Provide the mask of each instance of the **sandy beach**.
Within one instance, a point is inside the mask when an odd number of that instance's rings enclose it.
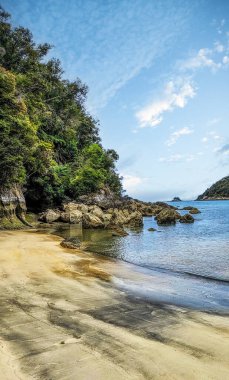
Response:
[[[1,278],[0,307],[1,328],[0,337],[0,354],[1,380],[29,379],[60,380],[84,380],[88,379],[109,380],[123,379],[129,380],[158,379],[229,379],[229,320],[228,316],[216,315],[167,305],[153,304],[119,289],[115,285],[113,277],[127,278],[133,281],[135,277],[144,279],[145,274],[133,272],[127,264],[76,250],[63,249],[60,245],[61,238],[33,231],[0,232],[0,274]]]

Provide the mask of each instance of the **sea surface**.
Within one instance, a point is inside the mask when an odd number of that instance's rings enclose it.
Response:
[[[194,215],[196,221],[192,224],[182,224],[178,222],[175,226],[158,227],[153,217],[145,217],[143,228],[127,229],[129,235],[125,237],[112,237],[110,232],[102,230],[84,230],[75,226],[60,228],[54,232],[64,237],[77,236],[87,245],[89,251],[125,261],[134,265],[132,267],[134,271],[143,273],[147,275],[148,281],[126,281],[118,277],[113,280],[117,286],[127,291],[133,292],[140,297],[151,299],[155,302],[163,302],[181,306],[187,306],[210,311],[229,312],[229,201],[190,201],[186,202],[172,202],[171,204],[180,208],[187,206],[197,207],[202,213]],[[152,226],[158,230],[153,233],[147,230]],[[188,211],[179,211],[183,214]]]

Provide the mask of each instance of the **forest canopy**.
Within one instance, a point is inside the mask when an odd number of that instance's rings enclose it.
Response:
[[[77,78],[73,83],[63,78],[63,72],[60,61],[56,59],[47,59],[47,55],[52,47],[48,44],[36,44],[30,31],[22,27],[13,27],[10,22],[10,15],[0,8],[0,187],[11,187],[14,183],[23,187],[28,205],[40,208],[49,206],[58,205],[66,199],[75,199],[79,196],[107,188],[119,196],[122,191],[121,179],[116,171],[115,164],[118,158],[117,153],[111,149],[107,150],[103,148],[99,135],[98,122],[87,112],[85,104],[88,88]]]

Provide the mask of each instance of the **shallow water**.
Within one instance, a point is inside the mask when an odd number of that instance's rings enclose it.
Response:
[[[138,270],[153,275],[160,287],[155,287],[155,281],[144,283],[129,283],[120,279],[115,279],[116,285],[137,293],[142,297],[153,298],[155,300],[187,306],[200,307],[213,310],[229,310],[228,294],[229,270],[229,201],[208,201],[204,202],[180,202],[172,204],[181,208],[189,205],[200,208],[201,214],[194,215],[196,220],[194,224],[182,224],[178,222],[175,226],[163,227],[158,227],[153,217],[144,218],[144,228],[128,229],[129,235],[125,237],[112,237],[111,232],[102,230],[83,230],[75,226],[59,228],[55,232],[64,237],[77,236],[85,243],[90,251],[126,261],[137,265]],[[157,228],[157,232],[148,232],[149,227]],[[180,211],[185,214],[188,211]]]

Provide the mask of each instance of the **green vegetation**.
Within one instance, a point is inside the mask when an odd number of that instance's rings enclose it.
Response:
[[[0,7],[0,39],[1,43],[0,52],[0,187],[9,187],[15,184],[21,185],[25,190],[26,201],[31,206],[39,208],[61,204],[64,199],[75,198],[81,195],[97,191],[102,188],[107,188],[119,195],[122,190],[121,180],[115,169],[115,163],[119,157],[114,150],[106,150],[102,147],[99,135],[98,124],[86,111],[85,106],[87,87],[78,79],[74,82],[62,79],[63,72],[59,61],[55,59],[47,59],[47,55],[51,48],[49,44],[36,45],[29,30],[22,27],[14,28],[9,23],[10,16]]]
[[[227,176],[218,181],[205,191],[202,195],[198,196],[197,200],[202,200],[211,198],[212,199],[229,199],[229,176]]]

